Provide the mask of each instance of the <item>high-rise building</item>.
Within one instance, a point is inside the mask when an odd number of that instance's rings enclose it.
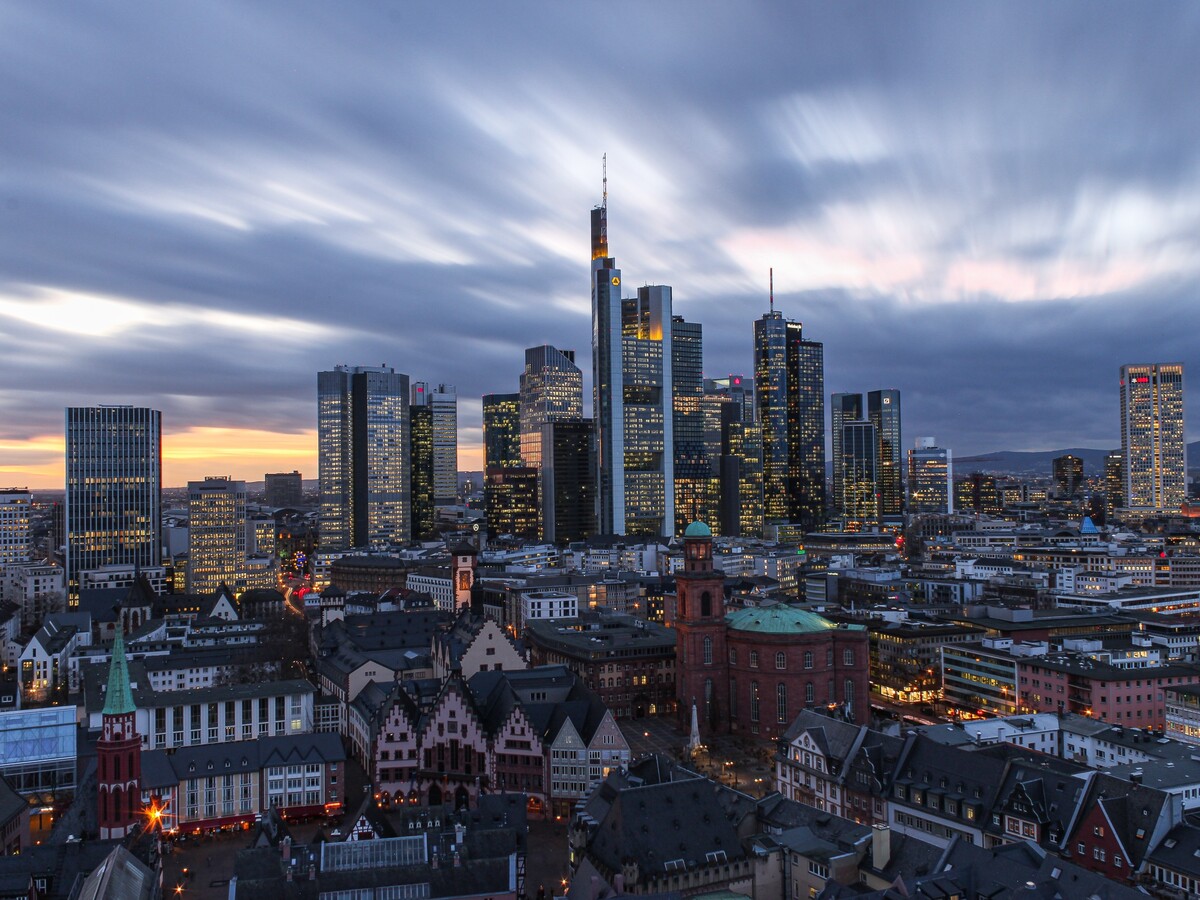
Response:
[[[720,490],[721,530],[723,534],[735,537],[761,536],[764,517],[762,450],[762,426],[744,420],[736,402],[725,404],[721,411]]]
[[[596,533],[595,431],[593,419],[581,419],[573,421],[552,421],[542,426],[540,496],[542,539],[552,543],[562,544],[586,539]]]
[[[433,385],[426,382],[415,382],[412,391],[411,403],[412,407],[429,406],[432,412],[433,495],[435,507],[454,506],[458,501],[457,420],[457,395],[454,385],[441,384]]]
[[[492,393],[482,397],[482,418],[485,468],[509,468],[521,466],[520,439],[520,395],[516,393]]]
[[[955,509],[964,513],[980,515],[999,515],[1003,510],[1003,502],[994,477],[977,472],[954,480]]]
[[[1105,509],[1107,521],[1112,519],[1116,509],[1124,507],[1124,455],[1121,450],[1113,450],[1106,454],[1104,464],[1104,479],[1106,496]]]
[[[876,428],[871,421],[851,421],[843,423],[841,441],[841,461],[843,500],[842,514],[847,520],[860,526],[874,524],[879,521],[878,470],[878,442]]]
[[[0,574],[6,566],[28,560],[31,547],[30,515],[32,499],[32,494],[26,489],[9,488],[0,490]]]
[[[898,524],[902,522],[903,506],[900,391],[893,389],[883,389],[869,392],[867,396],[867,418],[875,426],[876,450],[877,459],[876,470],[879,519],[883,523]]]
[[[70,407],[66,411],[66,571],[71,599],[77,598],[79,572],[109,565],[132,565],[148,568],[161,565],[162,544],[161,515],[161,413],[156,410],[129,406]]]
[[[520,453],[521,461],[517,464],[540,470],[541,435],[543,425],[549,422],[580,419],[583,414],[582,391],[582,372],[575,363],[575,350],[560,350],[548,344],[527,349],[525,353],[525,367],[519,378]]]
[[[494,536],[509,535],[530,540],[537,539],[539,531],[538,470],[528,467],[490,467],[485,470],[485,509],[489,534]]]
[[[433,412],[431,407],[426,405],[409,405],[410,423],[410,480],[410,519],[413,539],[428,539],[435,537],[435,524],[436,514],[433,483]]]
[[[773,309],[755,323],[755,402],[758,423],[762,426],[765,518],[769,521],[794,523],[808,529],[817,527],[824,519],[826,490],[825,464],[823,347],[821,343],[804,339],[801,323],[787,320]]]
[[[1052,474],[1055,498],[1070,500],[1076,498],[1083,484],[1084,467],[1083,460],[1079,457],[1069,454],[1054,458],[1052,462]]]
[[[411,538],[410,502],[409,377],[389,367],[360,367],[338,366],[334,370],[318,373],[318,434],[320,505],[320,549],[329,551],[406,542]]]
[[[1183,398],[1184,374],[1182,363],[1123,365],[1120,370],[1120,399],[1123,466],[1123,498],[1125,509],[1178,511],[1186,497],[1186,453]]]
[[[719,518],[719,451],[711,453],[706,442],[705,427],[702,326],[698,323],[687,322],[682,316],[673,316],[671,350],[675,501],[675,533],[681,534],[692,521],[716,522]]]
[[[831,429],[832,509],[836,515],[843,515],[845,509],[843,460],[842,455],[842,440],[843,428],[846,423],[863,421],[865,417],[864,412],[863,396],[859,393],[836,393],[831,396],[830,410]]]
[[[265,503],[268,507],[281,508],[293,508],[303,505],[303,483],[301,473],[294,471],[290,473],[268,473],[264,475],[265,485]]]
[[[247,495],[245,481],[233,481],[227,476],[208,476],[202,481],[191,481],[188,485],[188,538],[187,591],[194,594],[211,594],[224,585],[237,595],[245,590],[247,574],[246,509]]]
[[[608,253],[606,194],[604,204],[592,210],[592,249],[593,379],[597,456],[598,527],[602,533],[671,536],[675,525],[674,496],[672,337],[671,287],[662,285],[640,287],[636,298],[621,299],[621,271]]]
[[[908,454],[908,512],[913,513],[928,513],[949,514],[954,512],[953,472],[952,453],[949,449],[937,447],[935,439],[931,437],[917,438],[914,448]]]

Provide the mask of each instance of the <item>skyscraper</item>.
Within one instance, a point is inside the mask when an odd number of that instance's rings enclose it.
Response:
[[[485,511],[489,533],[494,536],[501,535],[510,535],[529,540],[537,539],[539,531],[538,471],[529,467],[488,467],[485,471]]]
[[[389,367],[360,367],[338,366],[333,370],[318,373],[318,436],[320,504],[320,549],[327,551],[407,542],[411,536],[410,506],[409,378]]]
[[[835,515],[842,515],[845,509],[843,460],[842,455],[842,444],[843,428],[846,423],[864,421],[864,411],[863,398],[860,393],[836,393],[831,396],[830,413],[831,419],[832,507]]]
[[[681,316],[673,316],[671,349],[675,502],[675,533],[681,534],[692,521],[716,522],[719,517],[719,451],[710,455],[705,438],[704,385],[702,357],[703,353],[702,324],[688,322]]]
[[[1116,509],[1124,507],[1124,455],[1121,450],[1113,450],[1106,454],[1104,462],[1105,505],[1106,521],[1111,520]]]
[[[127,406],[103,406],[66,409],[66,572],[71,599],[77,598],[79,572],[107,565],[133,565],[150,568],[161,564],[162,539],[161,526],[161,413],[157,410]]]
[[[823,344],[803,339],[801,323],[787,320],[773,309],[755,323],[755,402],[758,421],[762,428],[765,517],[768,521],[796,523],[813,529],[823,521],[825,508],[825,462]]]
[[[937,447],[935,439],[931,437],[917,438],[914,449],[909,451],[908,462],[908,484],[909,488],[908,509],[909,513],[935,513],[948,514],[954,511],[953,471],[952,452],[948,449]]]
[[[878,475],[878,440],[875,426],[872,422],[860,420],[843,423],[841,441],[841,462],[843,501],[842,515],[849,521],[860,525],[873,524],[879,521]]]
[[[410,519],[413,539],[428,539],[435,536],[435,517],[433,462],[433,411],[430,405],[409,405],[410,423],[410,474],[409,478],[410,492]]]
[[[303,482],[301,474],[297,470],[290,473],[271,473],[265,474],[265,504],[270,507],[280,508],[287,507],[296,507],[303,504]]]
[[[1184,375],[1182,363],[1127,365],[1120,369],[1120,399],[1123,466],[1123,498],[1125,508],[1137,510],[1178,510],[1186,497],[1186,455],[1183,394]]]
[[[548,422],[580,419],[583,415],[582,390],[582,372],[575,363],[575,352],[571,350],[560,350],[548,344],[527,349],[525,353],[525,367],[519,378],[520,460],[517,464],[540,470],[540,461],[542,426]]]
[[[596,533],[595,432],[592,418],[570,421],[551,421],[542,426],[540,489],[542,538],[552,543],[562,544],[586,539]]]
[[[743,420],[738,402],[734,401],[726,404],[721,411],[720,492],[720,516],[722,533],[729,536],[762,536],[763,518],[762,426]]]
[[[237,595],[246,588],[246,485],[244,481],[233,481],[227,476],[210,476],[201,481],[191,481],[188,485],[188,539],[187,590],[194,594],[211,594],[224,585]]]
[[[485,394],[482,399],[482,416],[485,469],[494,467],[507,468],[521,466],[520,441],[520,395],[516,393]]]
[[[0,489],[0,577],[6,566],[25,561],[30,557],[31,541],[30,518],[32,495],[27,489]]]
[[[412,392],[412,406],[429,406],[432,412],[433,493],[435,507],[452,506],[458,503],[457,432],[457,395],[454,385],[441,384],[433,385],[426,382],[415,382]]]
[[[901,430],[901,407],[899,390],[891,389],[870,391],[867,396],[867,418],[875,426],[876,451],[877,457],[876,470],[879,520],[883,522],[899,525],[903,512]]]
[[[1052,462],[1052,475],[1054,486],[1054,496],[1059,499],[1075,499],[1083,483],[1084,467],[1083,460],[1077,456],[1068,454],[1055,458]]]
[[[598,528],[604,533],[671,536],[674,526],[674,473],[671,351],[672,341],[671,287],[660,285],[640,287],[636,299],[621,299],[621,271],[608,254],[606,191],[604,204],[592,210],[592,284],[594,403],[597,443]]]

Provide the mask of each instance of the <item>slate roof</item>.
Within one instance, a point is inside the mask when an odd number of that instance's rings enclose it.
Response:
[[[1167,833],[1154,850],[1148,856],[1148,861],[1200,880],[1200,827],[1189,822],[1177,826]]]
[[[259,771],[263,768],[308,763],[342,762],[345,758],[340,736],[331,732],[267,737],[254,740],[213,744],[179,748],[169,753],[163,750],[143,751],[141,755],[142,786],[147,789],[172,787],[186,780],[205,776]]]
[[[1135,784],[1100,771],[1092,778],[1083,806],[1084,811],[1097,806],[1102,808],[1125,852],[1126,859],[1132,869],[1139,867],[1152,847],[1151,842],[1155,835],[1156,828],[1165,811],[1170,816],[1171,797],[1164,792],[1143,784]]]

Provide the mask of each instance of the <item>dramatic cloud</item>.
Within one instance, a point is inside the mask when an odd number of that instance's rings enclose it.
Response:
[[[458,385],[463,468],[478,466],[480,394],[515,389],[525,347],[544,342],[575,350],[589,373],[588,209],[600,199],[600,154],[609,154],[611,245],[629,284],[672,283],[677,313],[705,325],[705,367],[710,373],[750,372],[752,321],[766,309],[767,268],[775,267],[776,306],[826,345],[826,391],[900,388],[906,439],[930,433],[961,455],[992,450],[1117,445],[1116,368],[1125,362],[1182,360],[1195,371],[1195,337],[1200,325],[1200,111],[1190,93],[1200,77],[1200,11],[1181,3],[1097,12],[1086,3],[949,5],[733,3],[490,4],[263,2],[41,4],[29,0],[0,7],[0,481],[49,487],[61,481],[62,407],[100,403],[148,404],[164,410],[168,483],[220,472],[257,480],[264,471],[297,468],[315,477],[315,372],[338,363],[393,365],[417,379]]]

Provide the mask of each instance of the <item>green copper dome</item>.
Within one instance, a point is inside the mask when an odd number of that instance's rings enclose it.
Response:
[[[837,628],[836,624],[815,613],[780,604],[766,607],[755,607],[738,610],[727,616],[726,620],[730,629],[739,631],[778,634],[805,634],[818,633]]]
[[[704,523],[700,521],[694,521],[685,529],[684,538],[693,538],[700,537],[711,538],[712,534],[711,529]]]

